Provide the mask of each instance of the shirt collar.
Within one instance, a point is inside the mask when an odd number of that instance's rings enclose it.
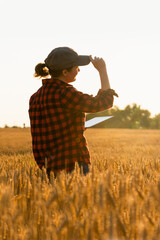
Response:
[[[71,85],[63,81],[58,79],[48,78],[46,79],[42,79],[42,85],[51,84],[62,85],[71,86]]]

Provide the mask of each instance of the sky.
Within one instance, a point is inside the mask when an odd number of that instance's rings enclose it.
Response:
[[[122,109],[129,104],[137,103],[143,109],[147,109],[151,112],[151,116],[160,113],[159,102],[160,104],[160,96],[159,92],[160,80],[160,0],[121,0],[57,0],[30,0],[26,1],[22,0],[0,0],[0,36],[1,41],[0,48],[0,67],[1,71],[0,82],[0,128],[6,124],[10,126],[17,125],[17,126],[30,125],[28,114],[29,97],[42,86],[41,80],[33,77],[35,65],[43,61],[53,49],[57,47],[67,46],[72,48],[80,55],[89,55],[101,57],[105,60],[110,81],[111,87],[118,93],[119,97],[114,99],[114,105]],[[101,86],[98,72],[91,63],[90,65],[81,67],[77,79],[73,84],[77,89],[85,93],[96,95]]]

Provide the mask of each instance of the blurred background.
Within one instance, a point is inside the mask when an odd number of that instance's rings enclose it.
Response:
[[[159,26],[160,18],[160,2],[157,0],[120,0],[101,0],[97,1],[85,0],[78,1],[70,0],[67,1],[63,0],[56,1],[52,0],[41,1],[43,0],[22,1],[18,0],[10,1],[0,0],[0,21],[1,29],[0,62],[1,71],[0,82],[0,128],[6,124],[10,126],[17,125],[22,127],[29,126],[28,107],[30,97],[41,85],[41,80],[33,78],[35,64],[43,62],[52,49],[61,46],[67,46],[72,48],[80,54],[85,54],[104,58],[106,62],[111,86],[119,94],[119,98],[115,98],[114,105],[121,109],[134,103],[149,111],[153,117],[160,112],[159,108],[160,96],[159,91],[160,73],[159,69],[160,57],[160,30]],[[77,89],[86,93],[95,95],[101,86],[98,73],[91,64],[80,68],[80,72],[74,85]]]

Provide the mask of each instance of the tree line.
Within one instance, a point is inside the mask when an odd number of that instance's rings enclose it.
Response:
[[[127,105],[124,109],[120,109],[120,108],[116,106],[108,110],[106,110],[102,112],[96,113],[86,114],[86,121],[95,117],[106,116],[114,116],[114,117],[97,125],[93,127],[100,128],[121,128],[140,129],[160,129],[160,113],[156,115],[153,117],[151,117],[151,113],[147,110],[143,109],[141,109],[141,106],[135,103],[131,105]]]

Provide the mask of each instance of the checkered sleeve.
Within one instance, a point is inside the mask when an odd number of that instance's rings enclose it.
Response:
[[[111,89],[105,90],[100,89],[95,97],[92,95],[85,94],[79,91],[73,87],[71,86],[67,86],[59,91],[61,91],[61,93],[59,95],[61,104],[67,109],[73,109],[73,111],[90,112],[96,112],[111,108],[113,105],[113,100],[114,100],[113,96],[115,92],[115,91]]]

